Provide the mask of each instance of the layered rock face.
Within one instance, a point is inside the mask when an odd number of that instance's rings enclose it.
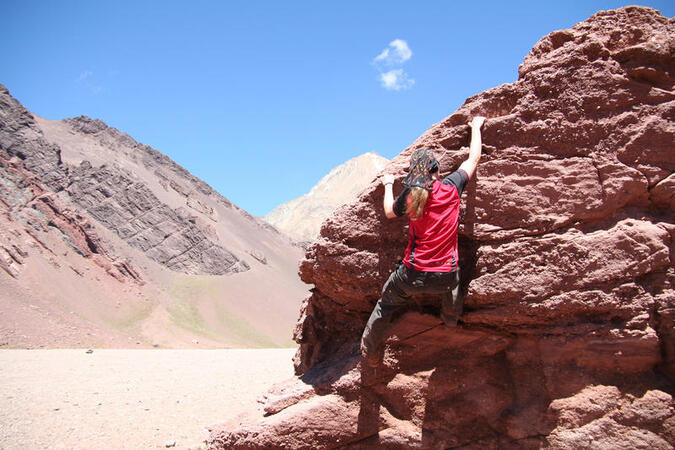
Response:
[[[375,152],[370,152],[351,159],[335,168],[315,185],[308,194],[279,206],[269,213],[264,219],[297,241],[307,246],[318,237],[322,222],[330,216],[335,209],[352,200],[373,180],[389,161]]]
[[[27,247],[31,247],[47,253],[52,263],[58,265],[57,256],[50,246],[43,241],[40,234],[58,234],[66,242],[68,247],[80,255],[91,260],[106,271],[111,276],[121,281],[132,281],[143,285],[143,279],[128,260],[117,258],[102,240],[89,220],[67,206],[33,174],[27,170],[18,157],[10,158],[5,151],[0,150],[0,174],[2,181],[0,188],[0,223],[2,227],[0,234],[0,267],[16,280],[20,274],[20,267],[29,255]],[[73,271],[78,272],[77,268],[70,266]]]
[[[46,120],[30,113],[0,84],[0,291],[3,313],[0,317],[0,346],[27,347],[115,346],[137,345],[188,346],[289,346],[292,326],[297,318],[300,300],[308,290],[296,274],[301,249],[267,223],[246,213],[166,156],[98,120],[81,117],[59,121]]]
[[[630,7],[598,13],[568,30],[556,31],[541,39],[520,65],[518,80],[469,98],[457,112],[433,126],[384,169],[398,178],[393,190],[398,193],[411,153],[418,148],[433,148],[445,177],[468,156],[469,128],[465,125],[474,114],[488,117],[483,130],[483,159],[462,197],[460,244],[462,285],[466,293],[464,313],[458,328],[447,329],[439,318],[440,298],[414,298],[394,321],[379,369],[368,369],[360,363],[357,342],[384,282],[403,253],[407,239],[406,219],[386,220],[381,209],[382,187],[374,181],[355,202],[341,208],[323,224],[319,240],[309,249],[300,269],[302,279],[316,287],[305,303],[294,335],[301,346],[295,361],[298,377],[273,388],[263,400],[262,414],[221,426],[212,433],[210,445],[215,448],[597,448],[671,448],[675,443],[675,405],[672,398],[675,373],[675,303],[674,240],[675,98],[674,87],[675,21],[650,8]]]
[[[76,168],[62,163],[60,146],[48,143],[32,115],[15,100],[3,85],[0,89],[3,114],[0,130],[0,148],[5,149],[9,157],[18,157],[26,167],[55,192],[65,190],[73,201],[131,245],[143,251],[152,259],[174,270],[186,273],[221,274],[249,269],[245,263],[240,263],[238,258],[221,246],[213,242],[187,214],[181,214],[165,205],[141,182],[133,177],[127,170],[117,165],[105,165],[95,168],[87,161]],[[106,126],[103,122],[81,117],[67,122],[74,128],[89,134],[106,132],[120,139],[126,138],[129,147],[135,150],[143,146],[148,157],[161,158],[159,153]],[[198,186],[206,190],[202,181]]]
[[[88,219],[69,208],[55,194],[49,187],[67,185],[67,171],[61,160],[60,149],[46,142],[29,112],[11,97],[5,87],[0,85],[0,182],[0,220],[4,226],[0,239],[4,252],[0,266],[12,277],[17,278],[19,274],[18,266],[22,265],[28,254],[26,245],[57,255],[40,239],[40,233],[48,233],[53,229],[79,254],[91,259],[121,281],[128,278],[138,282],[142,282],[138,274],[128,261],[119,260],[103,243]]]

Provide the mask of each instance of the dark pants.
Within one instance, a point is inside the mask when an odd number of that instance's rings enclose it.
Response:
[[[402,262],[390,276],[383,288],[381,296],[374,308],[363,332],[361,344],[366,353],[376,352],[385,337],[394,313],[408,302],[411,295],[423,293],[441,295],[441,317],[447,326],[455,326],[462,311],[463,302],[459,286],[459,270],[452,272],[423,272],[406,267]]]

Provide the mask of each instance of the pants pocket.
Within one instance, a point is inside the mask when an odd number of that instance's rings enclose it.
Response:
[[[427,283],[426,290],[431,293],[442,293],[453,290],[457,284],[458,280],[456,272],[451,272],[447,273],[429,273],[426,281]]]
[[[407,283],[411,286],[417,289],[425,288],[426,283],[427,273],[419,271],[403,266],[403,268],[405,271],[405,278]]]

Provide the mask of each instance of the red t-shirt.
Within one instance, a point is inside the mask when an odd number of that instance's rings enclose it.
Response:
[[[429,196],[422,213],[418,219],[409,221],[409,242],[406,249],[403,263],[408,267],[419,271],[432,272],[451,272],[457,270],[459,257],[458,253],[457,236],[460,205],[460,197],[464,187],[468,181],[468,176],[462,169],[452,173],[441,182],[435,181],[432,186]],[[407,187],[396,200],[393,211],[399,216],[405,215],[407,207],[407,199],[409,190]]]

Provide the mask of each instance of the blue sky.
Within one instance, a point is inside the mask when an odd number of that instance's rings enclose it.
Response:
[[[0,42],[0,82],[31,111],[50,120],[83,115],[98,118],[164,153],[253,215],[264,215],[274,207],[306,193],[327,171],[353,157],[372,150],[391,159],[434,123],[453,113],[470,95],[517,79],[517,68],[531,47],[549,31],[568,28],[598,11],[633,4],[629,1],[580,1],[388,2],[173,1],[56,1],[4,0],[0,7],[3,12],[3,38]],[[641,1],[671,18],[675,13],[675,1]]]

